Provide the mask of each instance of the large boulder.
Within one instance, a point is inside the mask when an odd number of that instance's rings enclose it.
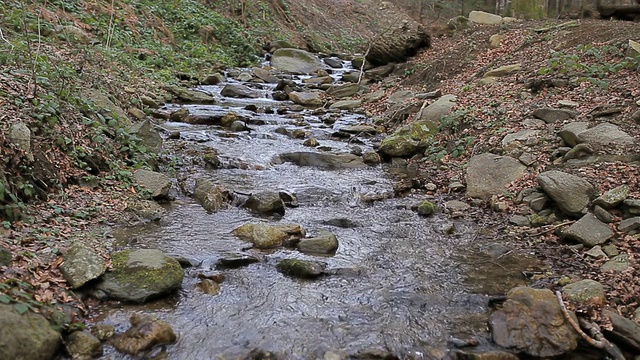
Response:
[[[391,135],[383,139],[378,150],[382,154],[391,157],[410,157],[424,150],[429,144],[436,132],[438,127],[437,123],[429,121],[418,121],[405,126],[397,130]]]
[[[487,199],[494,195],[499,195],[504,193],[508,184],[521,177],[525,174],[527,167],[522,164],[519,160],[506,156],[501,156],[488,153],[475,156],[470,159],[466,174],[467,190],[467,195],[474,198]]]
[[[455,104],[456,99],[456,95],[444,95],[437,100],[422,109],[419,113],[417,117],[420,121],[428,121],[440,124],[441,117],[447,115]]]
[[[101,276],[106,270],[106,265],[104,259],[91,247],[81,242],[75,242],[64,254],[64,262],[60,268],[63,275],[69,286],[73,289],[79,288],[86,283]]]
[[[385,65],[393,62],[398,63],[406,61],[409,57],[414,56],[419,50],[430,46],[430,37],[422,25],[415,21],[407,19],[402,21],[398,21],[397,24],[391,27],[386,31],[380,34],[371,44],[365,60],[375,66]]]
[[[298,49],[288,48],[282,48],[275,51],[271,59],[271,65],[279,70],[295,74],[309,74],[321,69],[320,59],[316,56],[306,51]]]
[[[171,292],[180,287],[184,274],[183,270],[178,261],[159,250],[153,249],[123,250],[112,255],[113,270],[105,274],[102,281],[96,287],[97,293],[113,299],[130,302],[141,303]]]
[[[480,11],[471,11],[469,14],[468,19],[473,22],[479,24],[486,24],[491,25],[500,24],[503,22],[503,18],[498,15],[486,12]]]
[[[172,183],[170,178],[166,175],[161,173],[148,170],[144,169],[140,169],[134,172],[133,177],[137,184],[144,189],[148,191],[151,197],[155,199],[160,198],[165,198],[167,197]]]
[[[3,359],[46,360],[53,359],[55,356],[61,343],[61,337],[59,333],[52,328],[49,322],[44,316],[28,311],[22,315],[18,314],[13,306],[0,304],[0,354]]]
[[[333,96],[337,98],[342,98],[349,97],[354,95],[360,91],[361,87],[359,84],[348,83],[348,84],[335,85],[330,87],[327,91],[328,94]]]
[[[118,350],[118,351],[135,356],[142,352],[151,349],[154,345],[170,344],[175,342],[177,338],[173,330],[169,324],[150,315],[143,315],[135,313],[130,318],[131,327],[125,333],[117,335],[108,342]]]
[[[584,214],[584,210],[589,203],[595,191],[594,187],[587,181],[580,177],[560,171],[553,170],[541,173],[538,177],[538,183],[544,191],[556,204],[561,211],[567,215],[573,217],[580,217]]]
[[[579,336],[567,321],[562,313],[561,308],[555,295],[549,289],[536,289],[525,287],[518,287],[508,291],[507,298],[501,308],[493,312],[490,316],[490,325],[494,342],[500,346],[518,351],[533,357],[550,357],[557,356],[576,349],[578,344]]]

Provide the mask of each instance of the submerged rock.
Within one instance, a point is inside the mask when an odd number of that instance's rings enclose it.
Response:
[[[256,213],[269,215],[272,214],[278,214],[282,216],[285,214],[285,205],[283,201],[280,196],[280,192],[269,191],[266,191],[254,194],[249,197],[243,206],[247,208]]]
[[[560,306],[556,297],[549,289],[536,289],[525,287],[517,287],[508,292],[507,299],[503,304],[502,308],[495,311],[490,315],[490,325],[494,342],[500,346],[518,351],[534,357],[550,357],[560,355],[576,349],[578,344],[579,336],[563,316]]]
[[[46,360],[53,359],[56,354],[61,343],[61,337],[59,333],[52,328],[49,322],[44,316],[28,311],[21,315],[17,313],[14,307],[9,305],[0,304],[0,351],[3,359],[13,359]]]
[[[298,245],[298,250],[305,253],[316,254],[334,254],[338,248],[339,244],[336,236],[330,232],[324,231],[317,237],[301,239]]]
[[[177,338],[171,326],[166,322],[158,319],[149,315],[143,315],[135,313],[130,317],[131,327],[124,333],[116,336],[110,340],[110,344],[116,348],[120,352],[135,356],[144,351],[150,350],[154,346],[164,344],[170,344],[175,342]]]
[[[105,274],[102,281],[95,288],[110,298],[130,302],[143,303],[168,293],[180,287],[184,275],[184,271],[178,262],[172,257],[165,255],[162,251],[153,249],[141,249],[137,250],[126,250],[112,254],[113,270]]]
[[[366,167],[366,166],[360,157],[352,154],[335,154],[325,153],[303,152],[294,152],[281,154],[274,158],[274,163],[279,164],[287,162],[290,162],[300,166],[309,166],[325,168],[331,168],[335,169],[340,168],[357,168]]]
[[[316,278],[324,274],[327,266],[327,264],[323,262],[315,261],[292,259],[284,259],[279,262],[275,267],[282,273],[293,277],[304,278]]]

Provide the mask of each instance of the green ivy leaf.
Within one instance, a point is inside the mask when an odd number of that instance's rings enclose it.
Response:
[[[12,299],[8,296],[5,294],[0,294],[0,303],[7,304],[9,304],[10,303]]]
[[[25,313],[29,310],[29,305],[22,303],[16,303],[14,306],[15,310],[17,311],[19,315],[21,315]]]

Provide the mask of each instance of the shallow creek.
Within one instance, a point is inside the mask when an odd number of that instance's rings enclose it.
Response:
[[[445,213],[423,218],[410,208],[425,198],[418,195],[399,198],[393,196],[393,182],[388,165],[350,169],[330,169],[273,162],[277,155],[293,151],[322,152],[302,145],[303,139],[294,139],[276,132],[276,128],[303,129],[334,153],[350,153],[356,143],[330,136],[342,127],[368,122],[365,116],[344,112],[333,125],[327,125],[307,110],[300,112],[302,119],[292,119],[285,115],[254,113],[243,109],[253,103],[259,108],[277,108],[286,104],[269,99],[270,87],[262,84],[263,99],[230,99],[219,96],[222,85],[200,87],[220,100],[218,105],[186,105],[192,114],[213,114],[231,111],[248,118],[251,131],[233,133],[216,126],[163,123],[162,128],[181,131],[181,140],[166,140],[196,143],[218,149],[224,168],[193,175],[205,176],[241,194],[265,190],[285,190],[297,195],[300,207],[287,209],[283,219],[260,218],[243,209],[235,207],[209,214],[191,198],[178,193],[160,222],[114,231],[117,248],[158,248],[170,254],[192,259],[200,265],[187,269],[181,291],[174,296],[144,305],[111,305],[101,308],[100,321],[116,325],[119,330],[127,329],[129,315],[135,311],[153,314],[170,323],[179,337],[178,343],[165,347],[169,359],[204,359],[233,358],[254,348],[282,353],[290,359],[320,359],[327,350],[350,354],[365,350],[386,349],[404,358],[425,359],[445,353],[449,336],[487,335],[486,319],[488,295],[499,293],[522,281],[520,272],[530,261],[521,257],[505,256],[495,261],[476,252],[487,236],[479,234],[477,226],[463,219],[450,219]],[[247,248],[249,244],[232,236],[231,231],[242,224],[255,221],[301,224],[312,237],[323,229],[335,233],[340,243],[336,256],[325,257],[309,256],[288,248],[267,252]],[[196,289],[196,273],[213,269],[217,260],[226,254],[240,252],[258,255],[264,260],[244,267],[223,271],[225,279],[217,296],[206,295]],[[286,257],[326,261],[333,274],[316,280],[299,280],[282,275],[274,268],[277,261]],[[371,139],[358,138],[357,145],[364,151],[372,149]],[[111,359],[128,358],[108,348],[103,358]],[[172,111],[181,106],[169,105],[165,110]]]

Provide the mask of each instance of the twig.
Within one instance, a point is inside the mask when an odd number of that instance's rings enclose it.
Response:
[[[366,64],[366,59],[369,54],[374,43],[390,30],[395,24],[396,23],[392,23],[385,29],[383,29],[383,31],[374,37],[369,41],[368,47],[364,55],[363,56],[363,61],[361,66],[357,84],[361,84],[362,78],[364,74],[364,68]]]
[[[575,220],[571,220],[573,221],[569,221],[559,224],[553,226],[540,232],[532,234],[527,234],[528,237],[534,237],[542,235],[555,230],[560,227],[568,225],[575,223]]]
[[[111,11],[109,23],[108,28],[108,34],[106,44],[106,48],[109,49],[111,45],[111,42],[113,34],[115,30],[115,26],[113,22],[114,18],[115,11],[114,4],[115,0],[111,0]]]
[[[1,28],[0,29],[0,40],[2,40],[10,46],[12,50],[14,47],[14,45],[5,38]]]
[[[616,360],[626,360],[618,348],[607,340],[600,332],[596,325],[588,323],[585,321],[581,322],[584,323],[589,324],[588,330],[597,338],[595,339],[585,333],[570,315],[563,301],[560,291],[555,291],[562,313],[566,320],[573,328],[587,343],[596,348],[604,350]]]

